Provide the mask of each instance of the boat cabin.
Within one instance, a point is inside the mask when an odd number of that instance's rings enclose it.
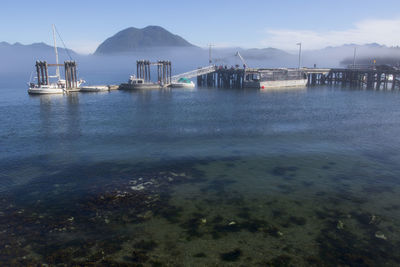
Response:
[[[258,69],[256,70],[246,70],[245,77],[245,81],[253,82],[266,81],[275,81],[294,80],[298,80],[307,79],[307,75],[302,71],[297,69]]]

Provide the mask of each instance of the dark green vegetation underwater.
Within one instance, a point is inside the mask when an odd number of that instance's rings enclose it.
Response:
[[[50,265],[101,266],[315,266],[395,266],[400,264],[399,208],[397,178],[389,173],[383,177],[375,177],[374,171],[385,167],[372,161],[331,156],[327,157],[289,158],[281,156],[272,158],[247,158],[235,157],[220,159],[188,160],[155,164],[143,163],[105,163],[92,166],[77,166],[33,182],[2,195],[0,205],[0,261],[2,266]],[[54,184],[48,186],[50,179]]]

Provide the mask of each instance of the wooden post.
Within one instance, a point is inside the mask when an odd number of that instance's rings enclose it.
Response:
[[[74,88],[74,75],[73,66],[73,62],[71,61],[69,62],[70,74],[70,87],[73,88]]]
[[[163,72],[162,70],[163,76],[162,81],[164,86],[165,82],[166,84],[166,68],[164,60],[162,65],[163,67]]]
[[[64,64],[65,69],[65,73],[66,89],[67,89],[71,88],[70,79],[70,68],[69,63],[67,60]]]
[[[377,83],[376,87],[378,87],[375,89],[380,90],[381,84],[381,79],[382,73],[377,73]]]
[[[44,62],[45,76],[46,85],[49,85],[49,81],[48,70],[48,65],[46,61]]]
[[[43,63],[44,62],[40,61],[40,71],[41,81],[41,85],[44,85],[45,82],[44,77]]]
[[[73,88],[77,88],[78,87],[77,84],[77,76],[76,67],[76,63],[74,60],[72,63],[73,82]]]
[[[392,88],[392,90],[395,90],[396,79],[396,75],[397,74],[393,73]]]
[[[172,65],[170,60],[169,62],[169,83],[173,82],[172,81]]]
[[[37,81],[39,87],[41,83],[40,82],[40,76],[39,63],[40,62],[36,61],[36,65],[37,77]]]

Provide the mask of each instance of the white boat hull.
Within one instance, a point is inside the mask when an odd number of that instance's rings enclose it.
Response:
[[[195,84],[193,82],[189,83],[183,83],[177,82],[175,83],[171,83],[170,87],[175,88],[194,88],[195,86]]]
[[[28,91],[29,94],[63,94],[64,92],[65,91],[61,88],[29,88]]]
[[[269,89],[292,88],[294,88],[305,87],[307,84],[307,79],[300,79],[298,80],[287,80],[269,81],[253,82],[255,81],[247,82],[245,81],[243,85],[245,89],[246,88],[250,88]]]
[[[124,83],[120,85],[119,89],[122,90],[142,90],[157,89],[161,89],[161,87],[159,84],[153,83],[148,83],[134,84]]]
[[[110,90],[108,86],[104,86],[98,85],[100,86],[85,86],[80,88],[80,91],[83,92],[99,92],[108,91]]]

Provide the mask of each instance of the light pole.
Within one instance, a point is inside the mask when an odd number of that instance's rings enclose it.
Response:
[[[353,64],[353,69],[355,69],[356,55],[356,47],[354,47],[354,51]]]
[[[209,44],[209,63],[211,66],[212,62],[212,53],[211,52],[212,46],[215,46],[213,44]]]
[[[302,45],[301,42],[296,44],[299,46],[299,54],[298,65],[298,69],[300,69],[301,65],[301,49]]]

